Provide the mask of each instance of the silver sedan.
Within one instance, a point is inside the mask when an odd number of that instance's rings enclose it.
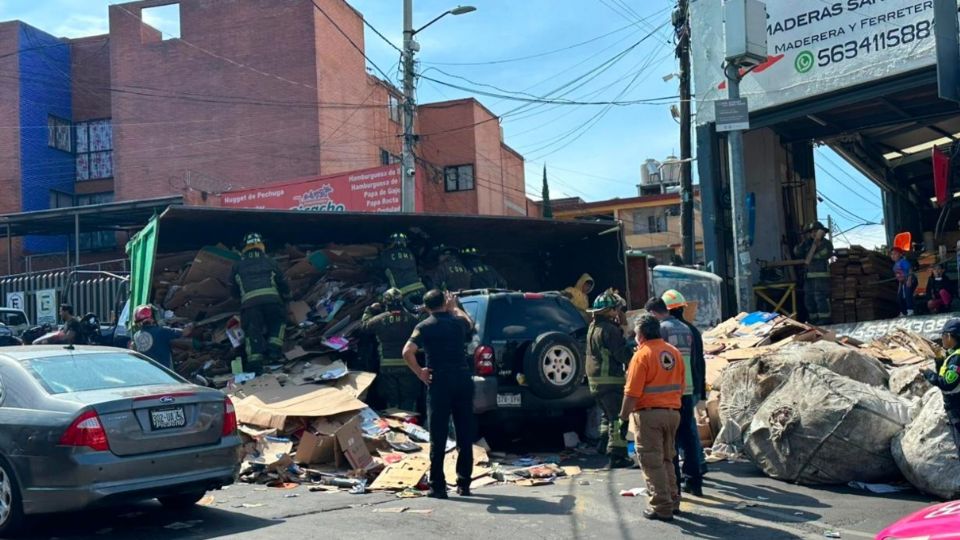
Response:
[[[222,392],[189,384],[177,375],[141,355],[117,348],[54,346],[0,348],[0,535],[12,533],[23,524],[25,516],[75,510],[91,506],[155,498],[168,507],[183,508],[197,503],[207,491],[231,484],[237,476],[239,439],[233,405]]]

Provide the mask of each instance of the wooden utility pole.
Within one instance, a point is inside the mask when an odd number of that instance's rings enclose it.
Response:
[[[677,41],[676,54],[679,60],[680,100],[680,150],[681,238],[681,256],[685,264],[691,265],[696,263],[694,214],[694,200],[692,180],[691,116],[690,42],[689,0],[678,0],[678,7],[674,14],[673,20]]]

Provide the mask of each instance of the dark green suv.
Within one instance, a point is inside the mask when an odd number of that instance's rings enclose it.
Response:
[[[593,403],[586,384],[584,361],[587,324],[571,302],[559,293],[526,293],[497,290],[478,290],[459,293],[460,302],[477,324],[477,333],[467,351],[475,367],[475,413],[531,412],[560,415],[566,410],[587,408]]]

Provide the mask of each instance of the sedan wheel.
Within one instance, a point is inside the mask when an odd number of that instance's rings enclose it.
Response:
[[[0,459],[0,534],[7,535],[16,532],[20,527],[23,520],[23,515],[20,501],[19,490],[16,483],[16,479],[13,477],[9,466],[5,460]]]
[[[13,493],[11,480],[6,471],[0,468],[0,527],[9,520],[12,510],[13,502]]]

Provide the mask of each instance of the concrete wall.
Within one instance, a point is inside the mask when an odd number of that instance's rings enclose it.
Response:
[[[788,167],[787,152],[776,133],[769,129],[761,129],[748,132],[744,136],[744,162],[747,173],[746,184],[747,193],[753,193],[756,201],[755,227],[752,245],[750,251],[754,261],[758,259],[779,260],[790,258],[789,247],[786,243],[786,230],[784,216],[782,187],[789,174]],[[752,269],[755,279],[758,275],[759,268],[755,262]]]
[[[69,44],[28,25],[19,24],[20,51],[19,60],[20,80],[19,105],[21,173],[21,211],[47,210],[50,205],[50,190],[73,192],[76,170],[72,149],[65,151],[48,146],[48,116],[53,115],[68,122],[72,119],[71,60]],[[27,251],[38,253],[64,250],[68,247],[64,238],[28,237],[25,243]]]

